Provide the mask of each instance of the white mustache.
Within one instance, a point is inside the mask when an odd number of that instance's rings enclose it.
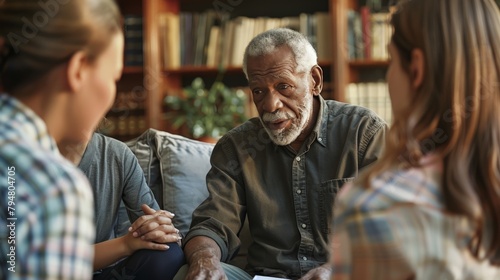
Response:
[[[292,112],[290,113],[282,111],[278,111],[274,113],[264,113],[262,117],[262,120],[265,122],[272,122],[280,120],[295,118],[297,116]]]

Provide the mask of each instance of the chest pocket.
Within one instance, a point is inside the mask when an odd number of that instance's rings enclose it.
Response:
[[[352,181],[354,177],[346,178],[331,180],[321,183],[319,190],[319,197],[318,202],[320,208],[319,210],[321,221],[321,229],[324,234],[328,234],[332,231],[333,211],[333,207],[337,193],[345,183]]]

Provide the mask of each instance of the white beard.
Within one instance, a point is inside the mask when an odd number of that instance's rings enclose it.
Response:
[[[313,104],[313,96],[307,87],[307,92],[303,104],[300,105],[298,109],[299,113],[299,116],[296,116],[291,110],[290,112],[278,111],[274,113],[264,113],[260,119],[266,131],[270,137],[273,142],[277,145],[284,146],[288,145],[295,141],[305,128],[310,118],[312,110]],[[293,119],[290,127],[277,130],[271,130],[266,124],[266,122],[271,122],[279,119]]]

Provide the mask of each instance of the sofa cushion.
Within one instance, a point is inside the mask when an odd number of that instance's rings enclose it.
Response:
[[[152,190],[159,205],[163,209],[173,212],[177,215],[172,221],[184,236],[189,229],[192,217],[192,213],[199,204],[208,197],[208,191],[206,187],[206,175],[210,168],[210,156],[214,145],[190,139],[177,135],[153,129],[149,129],[140,136],[126,143],[136,156],[143,170],[148,184]],[[241,240],[241,247],[237,255],[230,263],[244,269],[247,262],[248,245],[252,242],[247,218],[239,235]],[[117,237],[125,234],[130,225],[124,204],[122,203],[115,228],[124,231],[117,233]]]
[[[142,168],[143,168],[147,182],[154,194],[161,208],[173,212],[176,216],[173,220],[174,225],[178,228],[181,234],[185,235],[189,229],[191,221],[191,215],[193,211],[208,195],[205,180],[206,175],[210,168],[210,156],[214,145],[194,140],[178,135],[153,129],[149,129],[139,137],[126,143],[137,157]]]

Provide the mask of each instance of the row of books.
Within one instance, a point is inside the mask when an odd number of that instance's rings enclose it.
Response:
[[[318,12],[314,14],[302,14],[294,17],[272,18],[264,17],[252,18],[242,16],[230,19],[229,14],[209,10],[201,13],[181,12],[180,14],[166,13],[160,15],[159,24],[161,47],[163,55],[163,67],[169,69],[187,65],[217,67],[241,66],[245,47],[255,35],[270,29],[280,27],[287,27],[300,32],[307,37],[318,52],[318,60],[323,61],[331,61],[332,43],[331,18],[328,12]]]
[[[117,92],[113,106],[107,114],[106,119],[100,127],[100,132],[107,135],[122,136],[136,135],[140,134],[147,129],[145,114],[145,101],[146,95],[144,91],[120,91]]]
[[[134,15],[124,15],[124,35],[125,39],[124,60],[124,66],[143,66],[143,21],[142,16]]]
[[[392,122],[392,111],[390,97],[388,91],[387,83],[383,82],[369,82],[367,83],[350,83],[347,88],[346,99],[348,103],[359,105],[368,108],[372,110],[389,124]]]
[[[146,93],[142,90],[138,91],[121,91],[117,92],[114,103],[111,110],[111,113],[115,112],[115,113],[128,110],[143,110],[145,107],[146,97]]]
[[[392,29],[389,22],[390,18],[390,12],[371,12],[370,8],[366,6],[362,6],[359,11],[349,10],[347,15],[348,17],[348,23],[347,46],[349,58],[352,60],[370,60],[388,60],[387,44],[390,40],[392,33]]]
[[[145,116],[139,115],[130,115],[126,116],[112,116],[106,117],[106,121],[102,124],[99,130],[102,134],[113,136],[136,136],[141,134],[148,129],[145,118]]]

